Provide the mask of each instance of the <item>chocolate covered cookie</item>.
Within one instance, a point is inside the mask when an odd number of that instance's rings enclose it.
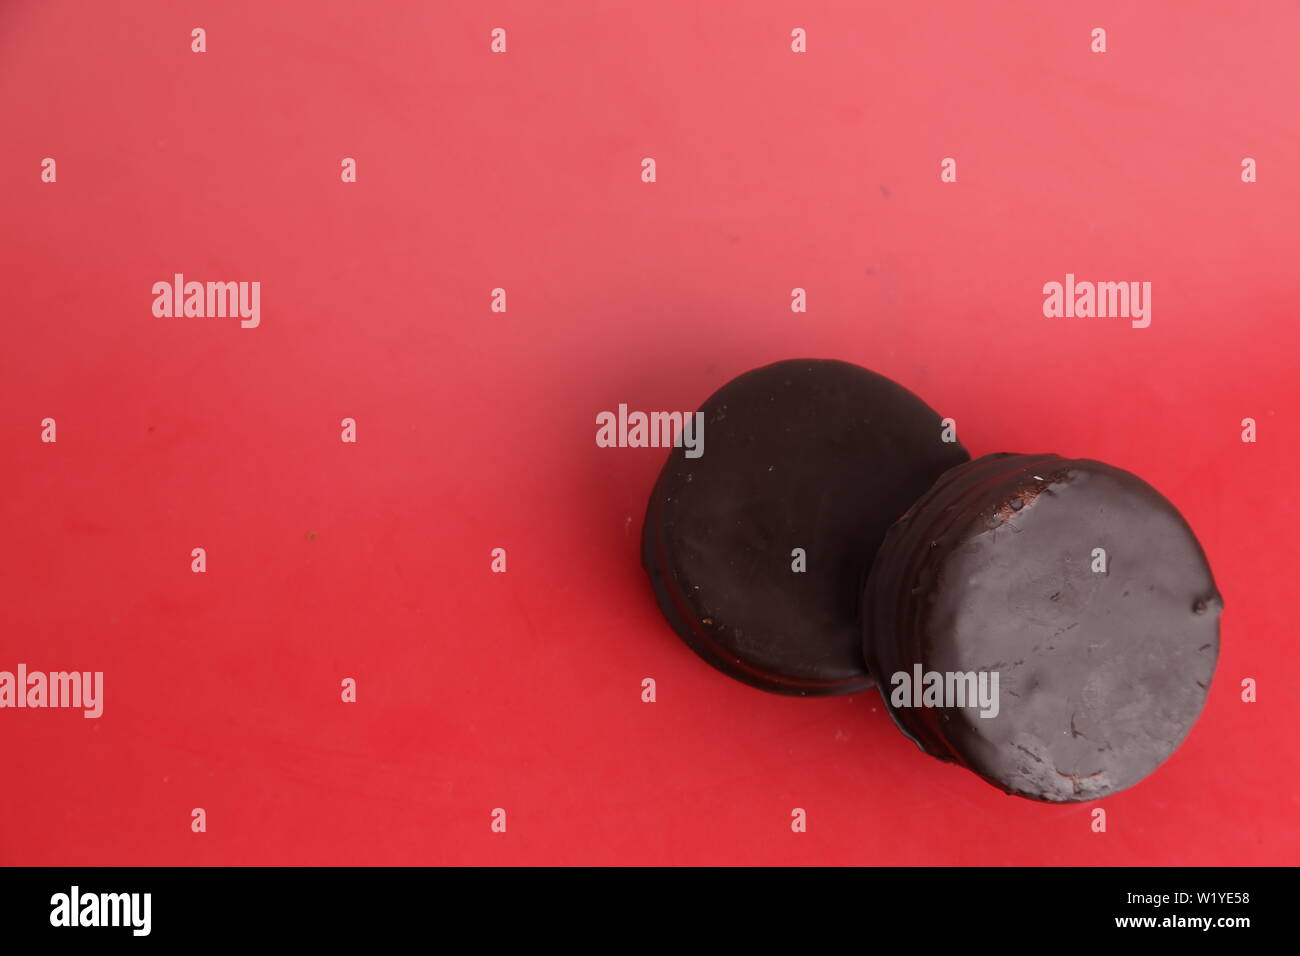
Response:
[[[863,581],[886,530],[944,471],[969,459],[966,450],[944,431],[939,415],[907,389],[866,369],[840,361],[805,359],[778,362],[743,374],[721,388],[702,405],[705,452],[690,458],[683,447],[673,449],[654,487],[647,510],[642,539],[643,561],[660,607],[676,633],[705,660],[725,673],[758,688],[785,694],[815,696],[857,692],[873,685],[862,655],[860,605]]]
[[[1152,772],[1178,747],[1201,712],[1218,656],[1221,600],[1202,549],[1177,509],[1137,476],[1099,462],[1046,455],[994,454],[950,470],[890,529],[876,556],[864,594],[864,652],[895,723],[928,754],[966,767],[1008,793],[1052,803],[1091,800],[1128,788]]]

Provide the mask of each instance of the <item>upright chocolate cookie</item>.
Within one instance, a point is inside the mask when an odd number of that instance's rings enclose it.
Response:
[[[692,459],[683,447],[673,449],[651,495],[643,531],[643,561],[663,613],[681,638],[714,667],[757,688],[792,695],[823,696],[861,691],[872,685],[862,656],[859,602],[864,578],[886,529],[943,471],[970,458],[960,443],[944,441],[940,417],[907,389],[868,370],[839,361],[803,359],[780,362],[748,372],[722,387],[703,406],[703,455]]]
[[[1046,455],[988,455],[949,471],[890,529],[877,555],[864,593],[865,656],[894,722],[928,754],[963,765],[1008,793],[1053,803],[1092,800],[1131,786],[1156,769],[1183,741],[1202,708],[1218,655],[1221,599],[1198,541],[1177,510],[1155,490],[1132,474],[1099,462]]]

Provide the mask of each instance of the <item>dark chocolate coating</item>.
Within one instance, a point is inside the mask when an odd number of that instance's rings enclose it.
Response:
[[[864,594],[864,650],[893,721],[927,753],[968,768],[1006,792],[1042,801],[1071,802],[1098,799],[1133,785],[1157,768],[1183,741],[1203,706],[1218,655],[1220,598],[1201,547],[1178,511],[1152,487],[1130,473],[1096,461],[995,453],[949,471],[891,528],[877,554]],[[894,673],[913,673],[917,663],[923,672],[999,672],[998,716],[985,719],[975,707],[903,707],[892,702]],[[1094,548],[1105,549],[1106,570],[1095,571]]]
[[[940,417],[912,393],[892,381],[860,367],[839,361],[805,359],[779,362],[743,374],[720,389],[704,403],[704,454],[693,460],[674,447],[652,493],[643,530],[643,562],[664,615],[682,639],[715,668],[752,686],[782,694],[820,696],[857,692],[873,686],[862,657],[859,605],[863,580],[886,529],[943,471],[970,458],[960,443],[943,441]],[[796,547],[806,552],[806,571],[792,571]]]

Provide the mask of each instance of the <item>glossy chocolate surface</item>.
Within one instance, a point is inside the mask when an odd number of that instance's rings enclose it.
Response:
[[[1129,473],[1099,462],[1046,455],[996,454],[977,459],[945,474],[890,530],[877,556],[864,596],[864,650],[893,720],[928,754],[959,763],[1009,793],[1047,802],[1089,801],[1131,786],[1156,769],[1182,743],[1203,706],[1218,655],[1221,600],[1204,555],[1192,531],[1175,508],[1151,486]],[[891,676],[917,670],[925,673],[998,672],[999,713],[983,718],[974,707],[897,707],[891,700]]]
[[[863,662],[859,605],[864,578],[887,528],[947,469],[970,458],[961,444],[943,441],[940,416],[905,388],[864,368],[838,361],[805,359],[780,362],[748,372],[720,388],[704,405],[704,455],[696,460],[673,448],[650,497],[643,534],[643,561],[664,614],[680,637],[714,667],[753,686],[780,693],[815,696],[858,692],[873,685]],[[806,571],[794,571],[796,548],[806,553]]]

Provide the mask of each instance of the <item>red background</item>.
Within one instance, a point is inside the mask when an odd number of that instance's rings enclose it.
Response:
[[[0,161],[3,287],[0,669],[105,671],[105,717],[58,710],[0,711],[0,862],[9,864],[462,863],[1298,863],[1294,592],[1297,371],[1295,214],[1300,207],[1300,9],[1293,3],[972,3],[53,2],[0,4]],[[662,451],[596,448],[594,414],[608,408],[691,410],[727,379],[761,363],[795,356],[841,357],[896,378],[956,421],[967,448],[1092,456],[1138,472],[1172,499],[1199,534],[1225,597],[1222,656],[1205,711],[1184,746],[1152,778],[1106,801],[1108,833],[1091,833],[1091,805],[1045,806],[1014,798],[921,754],[891,725],[876,696],[800,701],[754,691],[706,667],[667,628],[639,565],[637,534]],[[153,317],[151,285],[178,272],[197,280],[261,280],[263,323]],[[1041,286],[1069,272],[1082,279],[1152,281],[1153,323],[1043,317]],[[508,574],[489,573],[493,547],[508,549]],[[490,53],[489,31],[507,28],[508,54]],[[1109,52],[1089,52],[1092,27],[1108,29]],[[808,314],[790,312],[791,288],[808,289]],[[359,443],[340,442],[341,418],[357,418]],[[340,183],[342,157],[357,158],[359,182]],[[957,158],[958,183],[940,183],[939,161]],[[43,417],[58,420],[58,444],[39,442]],[[1259,182],[1240,182],[1242,157],[1258,159]],[[1243,677],[1259,681],[1259,703],[1240,702]],[[791,808],[808,810],[808,833],[790,832]],[[190,550],[208,549],[208,573],[191,573]],[[346,676],[360,682],[355,706],[338,700]],[[808,53],[790,52],[792,28],[808,30]],[[494,807],[508,810],[508,833],[489,832]],[[496,286],[508,289],[508,313],[488,310]],[[194,26],[208,30],[208,52],[189,51]],[[1259,421],[1258,444],[1239,440],[1246,416]],[[190,832],[192,808],[208,811],[208,833]],[[45,156],[58,160],[57,184],[38,178]],[[658,702],[640,702],[645,676],[658,680]],[[645,156],[657,159],[658,182],[640,182]]]

